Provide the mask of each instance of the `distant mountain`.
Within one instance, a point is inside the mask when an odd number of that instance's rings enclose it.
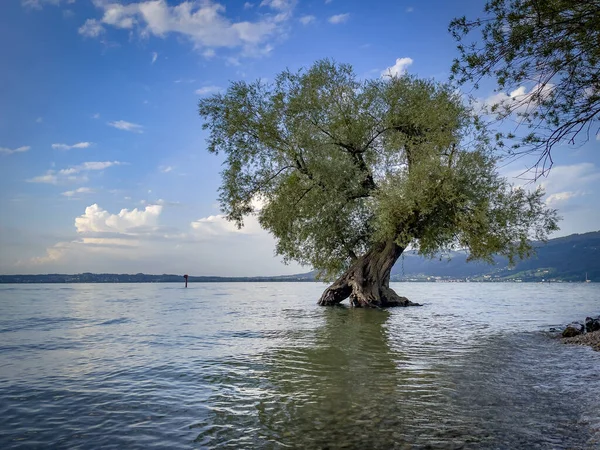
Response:
[[[415,278],[432,277],[482,279],[506,280],[517,279],[524,281],[537,281],[553,279],[563,281],[585,281],[586,272],[589,280],[600,281],[600,231],[581,234],[575,234],[550,240],[546,244],[540,243],[535,243],[536,255],[531,258],[517,262],[513,268],[508,268],[508,259],[501,257],[496,257],[494,265],[478,262],[466,262],[466,252],[454,252],[450,255],[450,259],[432,260],[421,257],[414,252],[406,252],[403,258],[392,268],[392,280],[403,280]]]
[[[411,251],[406,252],[392,269],[392,281],[422,281],[440,279],[483,281],[501,281],[510,280],[533,281],[551,280],[560,281],[584,281],[587,273],[589,280],[600,282],[600,231],[582,234],[576,234],[550,240],[545,244],[541,243],[534,244],[537,251],[536,256],[517,263],[514,268],[509,268],[507,258],[497,257],[494,265],[478,262],[466,262],[467,255],[463,252],[454,252],[441,259],[426,259]],[[0,275],[0,283],[123,283],[174,282],[183,283],[183,276],[170,274],[156,275],[142,274],[102,274],[84,273],[75,275],[57,274],[35,275]],[[266,282],[315,281],[315,271],[296,275],[263,277],[238,277],[190,276],[188,282]]]

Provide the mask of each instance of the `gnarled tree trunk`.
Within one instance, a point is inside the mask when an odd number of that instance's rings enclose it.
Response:
[[[319,301],[319,305],[328,306],[337,304],[349,297],[352,306],[360,307],[420,306],[420,305],[396,294],[389,286],[391,270],[393,266],[402,253],[404,249],[396,244],[393,240],[373,245],[369,251],[356,260],[354,264],[323,293]]]

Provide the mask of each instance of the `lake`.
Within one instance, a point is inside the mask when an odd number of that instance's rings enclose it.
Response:
[[[118,284],[0,285],[0,448],[166,448],[225,448],[496,449],[600,449],[600,354],[587,347],[568,346],[549,336],[548,329],[600,312],[600,284],[392,283],[397,292],[425,306],[384,311],[320,307],[315,304],[325,286],[318,283],[194,283],[184,290],[183,284]]]

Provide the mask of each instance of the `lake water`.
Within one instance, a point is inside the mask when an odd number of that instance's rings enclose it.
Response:
[[[140,284],[0,285],[0,448],[193,448],[238,448],[481,449],[600,449],[600,354],[587,347],[566,346],[544,331],[600,311],[600,284],[494,284],[394,283],[396,291],[425,306],[385,311],[319,307],[315,304],[325,286],[315,283],[226,283],[214,284]]]

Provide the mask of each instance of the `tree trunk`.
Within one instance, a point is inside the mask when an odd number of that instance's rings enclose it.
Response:
[[[390,274],[393,266],[402,253],[404,249],[396,244],[393,240],[377,244],[361,257],[339,278],[323,293],[319,301],[319,305],[330,306],[337,304],[350,297],[351,306],[360,307],[421,306],[396,294],[389,286]]]

